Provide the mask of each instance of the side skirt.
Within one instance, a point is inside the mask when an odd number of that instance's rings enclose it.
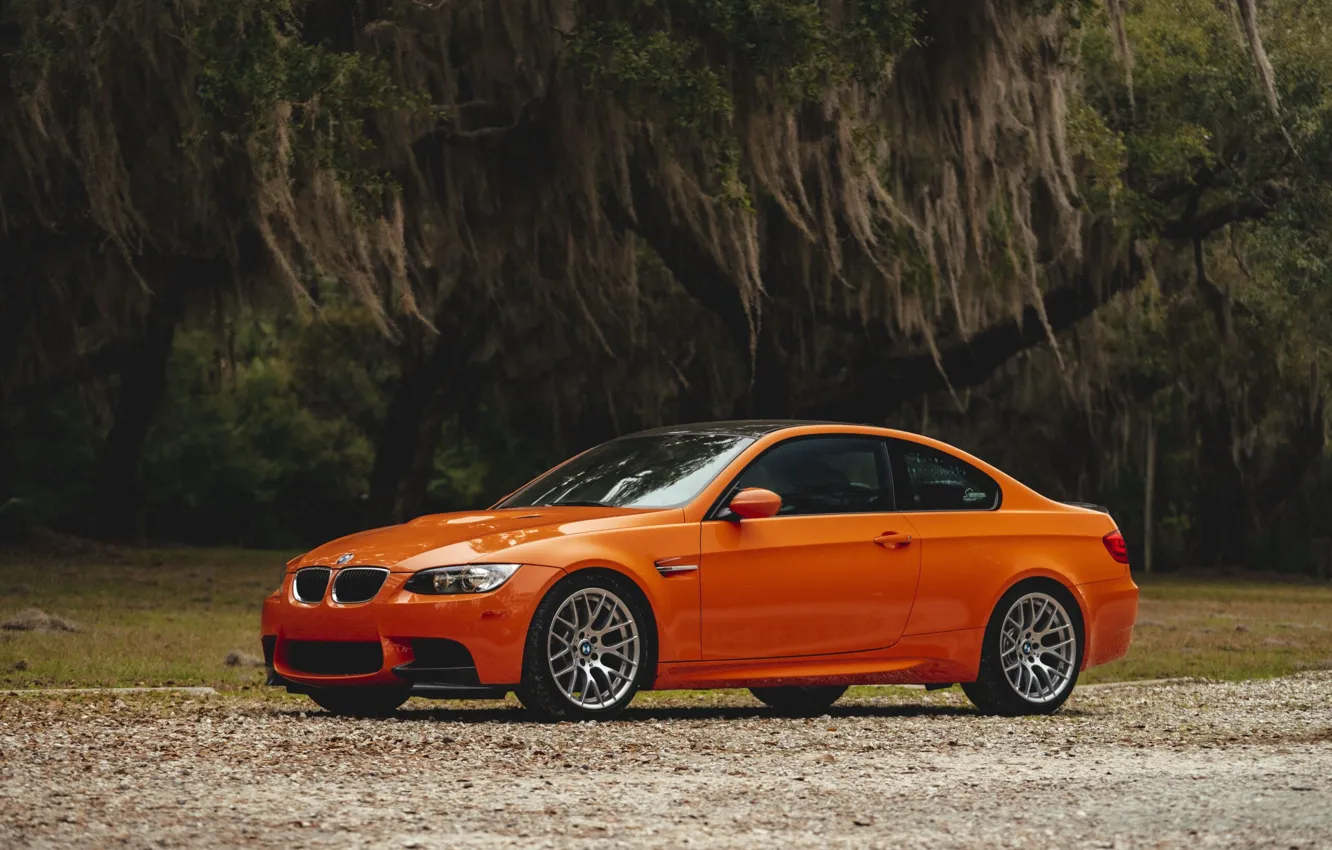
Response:
[[[671,662],[659,664],[653,690],[721,688],[726,687],[900,684],[947,684],[976,681],[984,630],[980,628],[901,637],[897,644],[887,649],[831,655],[759,659]]]

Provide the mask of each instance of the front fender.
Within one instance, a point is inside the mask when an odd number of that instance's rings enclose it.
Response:
[[[592,534],[574,535],[543,542],[539,550],[519,551],[517,546],[509,555],[516,560],[556,567],[570,573],[591,568],[607,569],[623,575],[637,586],[650,605],[657,628],[658,660],[664,662],[697,660],[701,658],[701,591],[700,576],[697,570],[661,575],[655,567],[656,561],[668,558],[697,558],[700,550],[698,524],[684,523],[620,529]]]

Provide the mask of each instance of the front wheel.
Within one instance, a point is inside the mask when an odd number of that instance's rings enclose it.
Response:
[[[815,686],[811,687],[786,687],[750,688],[751,694],[766,705],[784,714],[794,716],[808,716],[821,714],[831,707],[847,690],[847,686]]]
[[[409,689],[391,686],[370,687],[321,688],[309,691],[310,698],[322,708],[335,715],[352,717],[381,718],[390,716],[407,701],[410,695]]]
[[[558,583],[540,603],[531,623],[524,652],[522,684],[516,693],[525,707],[539,715],[554,719],[603,719],[615,716],[627,706],[655,664],[655,634],[647,605],[629,580],[603,571],[581,571]]]
[[[961,684],[964,692],[982,713],[1006,716],[1050,714],[1058,710],[1069,697],[1078,679],[1084,641],[1083,627],[1078,606],[1066,589],[1047,584],[1022,584],[1010,590],[997,605],[985,634],[977,682]]]

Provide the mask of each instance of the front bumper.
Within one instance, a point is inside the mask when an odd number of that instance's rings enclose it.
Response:
[[[490,593],[440,596],[417,594],[402,589],[412,572],[391,572],[374,598],[365,603],[343,604],[333,602],[327,592],[320,603],[303,603],[294,599],[292,574],[286,576],[282,588],[265,600],[262,615],[262,632],[272,684],[286,685],[294,690],[327,687],[416,684],[417,690],[429,690],[433,663],[417,664],[413,643],[431,639],[457,642],[465,648],[475,668],[475,683],[482,691],[511,687],[521,680],[523,648],[535,607],[563,570],[525,564],[500,588]],[[366,652],[377,644],[381,653],[366,663]],[[340,666],[338,648],[345,647],[347,663]]]

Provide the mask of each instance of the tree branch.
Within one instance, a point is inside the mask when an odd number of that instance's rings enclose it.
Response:
[[[942,370],[929,353],[892,357],[869,364],[843,377],[837,388],[800,406],[799,415],[812,418],[873,422],[883,420],[903,404],[923,394],[952,387],[958,389],[979,385],[1006,361],[1025,350],[1048,342],[1036,307],[1027,306],[1020,321],[1006,320],[941,350]],[[1043,298],[1044,310],[1055,333],[1067,329],[1109,301],[1116,294],[1134,288],[1144,278],[1145,268],[1136,253],[1131,252],[1127,263],[1117,267],[1104,282],[1099,283],[1088,269],[1076,281],[1049,291]]]
[[[1160,234],[1166,238],[1197,241],[1205,238],[1228,225],[1244,221],[1264,219],[1272,210],[1271,200],[1256,198],[1249,198],[1219,205],[1204,212],[1183,217],[1162,227]]]
[[[675,279],[695,301],[718,316],[740,352],[748,352],[752,330],[749,316],[739,294],[740,286],[728,269],[723,266],[688,227],[673,216],[662,194],[654,187],[641,167],[631,162],[629,172],[634,208],[632,214],[614,195],[604,198],[605,212],[615,227],[634,231],[652,247]]]

